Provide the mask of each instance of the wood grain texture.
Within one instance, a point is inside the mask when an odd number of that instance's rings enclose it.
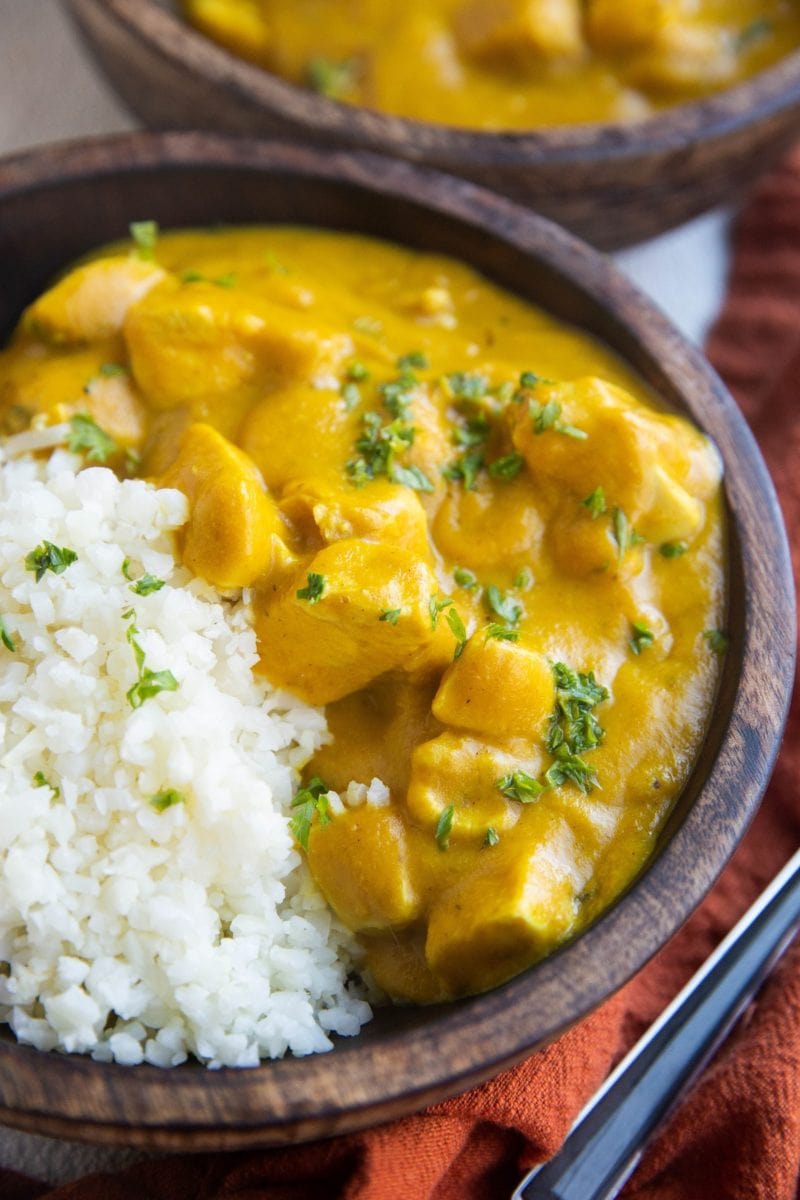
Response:
[[[233,56],[189,27],[177,16],[170,0],[67,0],[67,5],[102,67],[126,103],[148,126],[158,129],[203,129],[254,136],[279,135],[303,142],[369,150],[443,169],[525,203],[604,249],[627,245],[663,231],[714,206],[734,200],[800,133],[800,51],[748,82],[713,97],[670,110],[639,123],[578,126],[505,134],[459,130],[342,105],[297,87]]]
[[[137,134],[53,148],[0,162],[0,333],[10,329],[20,310],[61,266],[104,240],[123,236],[131,219],[156,218],[164,227],[218,222],[287,221],[362,231],[464,259],[499,283],[607,342],[674,408],[689,415],[715,438],[724,459],[730,520],[729,655],[703,751],[648,869],[631,890],[587,932],[553,956],[492,993],[447,1006],[382,1009],[357,1040],[340,1039],[332,1054],[264,1063],[258,1069],[209,1071],[191,1063],[171,1071],[104,1065],[18,1046],[8,1032],[0,1036],[0,1121],[42,1133],[141,1146],[189,1149],[285,1144],[379,1123],[457,1093],[519,1061],[586,1014],[636,972],[685,920],[727,862],[760,800],[777,752],[793,679],[795,614],[788,550],[775,495],[757,448],[736,406],[705,361],[606,260],[550,223],[496,195],[431,171],[376,156],[197,134]]]

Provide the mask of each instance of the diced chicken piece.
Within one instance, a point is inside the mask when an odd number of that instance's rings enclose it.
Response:
[[[516,838],[514,846],[501,844],[487,852],[486,867],[445,892],[431,910],[426,946],[428,964],[452,996],[481,991],[503,982],[561,943],[570,934],[578,909],[577,897],[589,881],[589,867],[565,817],[544,808],[525,810],[526,829],[524,838]]]
[[[455,26],[456,38],[463,53],[477,60],[500,66],[508,64],[525,64],[532,60],[579,60],[585,51],[582,28],[582,13],[580,0],[471,0],[457,12]]]
[[[187,497],[190,505],[189,522],[181,533],[182,562],[193,572],[218,587],[228,589],[250,586],[279,564],[285,566],[291,558],[281,537],[287,531],[274,501],[267,492],[256,468],[247,456],[210,426],[198,423],[189,425],[176,460],[159,481],[159,486],[179,488]]]
[[[307,315],[261,298],[205,283],[192,284],[161,289],[130,309],[124,331],[133,372],[143,392],[153,406],[165,408],[228,394],[246,386],[277,387],[290,381],[335,385],[337,368],[354,351],[350,336],[313,326]]]
[[[55,344],[75,344],[106,339],[120,332],[129,309],[166,278],[166,272],[155,264],[132,257],[115,256],[88,263],[75,269],[46,292],[27,309],[22,320],[22,328]]]
[[[613,521],[614,511],[620,509],[631,529],[649,540],[690,539],[700,530],[705,515],[702,501],[708,498],[721,477],[718,456],[708,440],[680,417],[649,411],[616,386],[592,377],[569,383],[537,385],[530,404],[511,405],[508,410],[514,443],[527,460],[535,484],[550,498],[555,514],[564,514],[569,508],[568,525],[575,520],[574,513],[596,487],[602,488],[607,512],[596,518],[590,540],[598,542],[596,554],[587,554],[587,565],[594,559],[591,569],[601,569],[608,539],[600,522]],[[575,503],[563,499],[565,488]],[[592,522],[587,508],[583,521]]]
[[[513,736],[534,741],[543,738],[545,723],[552,713],[555,697],[555,687],[552,668],[544,656],[512,643],[475,636],[468,642],[459,658],[449,667],[442,680],[433,702],[433,713],[443,724],[476,732],[498,742]]]
[[[281,510],[311,545],[330,544],[341,539],[360,538],[372,541],[385,541],[407,549],[423,560],[431,560],[431,553],[425,512],[415,491],[407,487],[378,479],[361,488],[346,483],[338,488],[322,479],[311,478],[299,480],[288,487],[281,500]]]
[[[539,497],[529,478],[521,476],[516,479],[498,484],[481,485],[474,491],[458,485],[451,488],[435,515],[433,523],[434,538],[440,551],[459,564],[483,572],[493,567],[504,568],[511,562],[529,559],[538,552],[544,531],[544,523],[538,507]],[[453,457],[454,449],[449,447],[449,458]]]
[[[489,826],[500,832],[510,829],[517,822],[520,804],[506,799],[497,786],[499,780],[520,768],[535,776],[540,767],[540,756],[534,751],[523,758],[468,735],[447,731],[438,737],[417,747],[412,758],[412,772],[406,800],[411,818],[423,827],[434,830],[443,812],[452,804],[454,811],[452,838],[484,838]]]
[[[258,607],[257,622],[262,669],[274,684],[286,687],[311,704],[326,704],[360,688],[389,670],[401,670],[413,673],[442,668],[453,655],[453,638],[443,619],[433,623],[429,607],[438,590],[435,576],[426,564],[401,547],[375,544],[359,538],[338,541],[320,551],[288,589],[272,600],[264,594]]]
[[[624,52],[649,46],[655,42],[666,25],[680,16],[685,8],[684,0],[636,0],[636,4],[622,3],[618,0],[587,0],[586,25],[589,39],[594,48],[602,52]]]
[[[696,89],[704,92],[734,82],[739,68],[735,42],[728,31],[722,28],[672,22],[666,25],[654,45],[631,61],[626,72],[627,78],[632,84],[669,93]]]
[[[336,815],[324,827],[315,821],[309,838],[308,861],[315,880],[326,899],[341,920],[353,931],[376,930],[405,925],[417,917],[421,906],[420,897],[414,885],[405,828],[402,819],[389,807],[375,807],[365,804]]]
[[[258,61],[263,60],[271,48],[272,38],[264,6],[257,0],[187,0],[188,15],[194,24],[210,37],[241,56]]]

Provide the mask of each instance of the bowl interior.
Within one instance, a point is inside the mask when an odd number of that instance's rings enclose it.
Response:
[[[252,222],[286,222],[355,230],[462,258],[502,285],[603,340],[627,360],[667,405],[688,414],[716,440],[725,461],[729,512],[729,654],[703,751],[643,876],[591,929],[544,962],[491,993],[452,1005],[382,1009],[357,1040],[341,1040],[332,1054],[264,1064],[255,1070],[209,1072],[191,1064],[166,1074],[150,1067],[125,1068],[35,1052],[0,1034],[0,1120],[44,1132],[149,1146],[218,1148],[302,1140],[376,1123],[453,1094],[512,1064],[587,1013],[631,976],[686,919],[727,861],[760,800],[778,747],[793,676],[794,618],[790,567],[779,511],[763,463],[739,412],[709,368],[654,308],[601,257],[541,219],[468,183],[372,156],[196,135],[135,135],[37,152],[0,164],[0,331],[5,336],[23,308],[62,266],[96,245],[124,235],[129,221],[153,218],[165,227]]]

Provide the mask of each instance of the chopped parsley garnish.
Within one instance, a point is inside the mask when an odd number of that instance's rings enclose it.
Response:
[[[325,592],[325,579],[323,575],[313,572],[307,573],[307,586],[297,590],[296,594],[297,598],[307,601],[310,604],[317,604]]]
[[[347,379],[351,382],[357,383],[365,381],[369,379],[370,373],[366,366],[361,362],[357,360],[349,364],[346,373]]]
[[[593,768],[580,757],[572,754],[562,748],[558,753],[556,760],[545,773],[545,779],[551,787],[558,787],[567,781],[572,781],[585,794],[591,792],[595,787],[599,786],[597,776]]]
[[[358,486],[384,475],[391,481],[422,492],[434,492],[433,485],[425,473],[417,466],[402,466],[395,462],[396,457],[410,448],[414,442],[416,430],[407,421],[417,380],[413,373],[406,371],[398,378],[382,385],[379,390],[383,403],[393,420],[385,424],[378,412],[368,412],[362,416],[362,432],[355,445],[357,456],[346,463],[346,471],[352,482]]]
[[[27,555],[25,559],[25,565],[26,569],[35,573],[36,582],[40,581],[48,571],[58,575],[62,573],[79,558],[74,551],[68,548],[60,548],[45,539],[41,545]]]
[[[524,566],[519,571],[514,581],[514,587],[519,590],[526,591],[530,591],[534,584],[534,576],[530,567]]]
[[[153,261],[160,231],[158,222],[151,220],[131,223],[129,227],[130,235],[134,243],[136,255],[141,261]]]
[[[491,463],[488,469],[491,477],[506,480],[511,480],[517,477],[522,469],[525,460],[521,454],[514,452],[500,458]]]
[[[293,835],[302,848],[307,851],[310,832],[315,815],[321,827],[330,823],[327,795],[329,788],[320,777],[314,776],[307,785],[299,789],[292,802],[293,812],[290,821],[290,828]]]
[[[497,623],[490,623],[484,628],[485,637],[485,641],[493,640],[512,642],[516,643],[519,639],[519,632],[504,625]]]
[[[170,670],[155,672],[145,666],[145,654],[138,640],[139,632],[135,624],[131,624],[126,631],[126,637],[133,650],[138,672],[138,679],[126,694],[130,706],[134,709],[140,708],[146,700],[154,697],[164,691],[174,692],[180,685]],[[124,620],[134,616],[133,610],[127,610],[127,615],[123,614]]]
[[[440,612],[453,605],[453,599],[446,597],[438,601],[433,595],[429,601],[429,612],[431,624],[431,628],[435,630],[437,626]]]
[[[646,648],[652,645],[655,640],[655,635],[643,622],[632,622],[632,635],[629,641],[629,646],[634,654],[638,655]]]
[[[346,382],[341,385],[340,394],[345,404],[345,408],[350,411],[359,405],[361,401],[361,393],[359,388],[355,382]]]
[[[100,367],[100,376],[107,378],[123,377],[128,375],[129,371],[127,367],[119,363],[105,362]]]
[[[60,787],[51,783],[45,776],[43,772],[40,770],[34,774],[33,779],[34,787],[39,788],[48,787],[52,793],[52,799],[55,800],[59,799],[61,795]]]
[[[456,428],[453,435],[453,440],[457,445],[467,448],[472,448],[483,445],[486,441],[491,431],[491,427],[488,420],[484,414],[479,414],[468,417],[463,425]]]
[[[454,582],[461,588],[465,590],[474,590],[478,585],[478,581],[476,575],[468,569],[457,567],[453,573]]]
[[[516,627],[524,614],[523,606],[509,595],[505,594],[495,585],[489,585],[485,594],[485,599],[490,610],[510,627]]]
[[[0,641],[11,653],[16,652],[16,643],[6,627],[4,619],[2,615],[0,615]]]
[[[187,270],[181,276],[181,282],[185,284],[200,283],[207,283],[220,288],[229,289],[234,287],[237,282],[237,276],[235,272],[230,272],[218,277],[209,277],[195,270]]]
[[[762,16],[753,20],[744,27],[735,39],[735,47],[738,52],[748,51],[752,46],[770,35],[774,32],[774,24],[769,18]]]
[[[462,481],[467,490],[475,490],[479,474],[484,464],[484,454],[482,449],[474,449],[464,453],[442,469],[441,473],[443,477],[453,482]]]
[[[357,63],[352,59],[337,61],[321,57],[315,57],[307,65],[307,81],[309,86],[318,93],[328,98],[338,100],[351,89],[355,81]]]
[[[401,371],[409,369],[425,369],[429,367],[429,360],[424,352],[416,350],[408,353],[397,359],[397,366]]]
[[[612,511],[612,533],[618,547],[620,560],[634,546],[644,541],[643,537],[632,527],[624,510],[617,505]]]
[[[379,621],[387,623],[396,626],[402,611],[401,607],[396,609],[384,610],[380,613]]]
[[[68,449],[73,453],[84,453],[87,461],[92,462],[105,463],[109,457],[117,451],[118,447],[114,439],[97,425],[93,418],[87,414],[79,414],[72,417],[69,423],[70,427],[70,435],[68,441]]]
[[[488,387],[486,379],[480,375],[463,372],[456,372],[444,376],[445,385],[452,396],[460,400],[474,401],[482,399],[487,393]]]
[[[552,665],[556,687],[556,706],[550,720],[547,738],[547,748],[556,760],[544,775],[549,785],[555,787],[570,779],[584,792],[590,791],[599,784],[594,770],[584,762],[580,755],[597,747],[603,740],[604,732],[593,712],[594,708],[608,698],[609,692],[595,680],[593,672],[584,673],[576,672],[562,663]]]
[[[440,850],[444,851],[448,849],[450,836],[452,830],[454,814],[454,806],[451,804],[442,810],[436,825],[435,834],[435,839]]]
[[[393,418],[404,420],[408,417],[413,399],[413,393],[418,381],[413,372],[407,369],[396,378],[380,385],[379,390],[383,404]]]
[[[541,434],[552,430],[577,440],[585,440],[588,436],[586,432],[560,420],[562,409],[561,403],[551,400],[543,405],[537,400],[532,397],[529,401],[529,410],[534,434]]]
[[[606,512],[606,502],[604,490],[601,486],[598,486],[580,503],[589,510],[591,517],[594,520]]]
[[[131,561],[129,557],[124,558],[121,568],[121,572],[124,578],[129,581],[132,581],[132,577],[130,573],[130,569]]]
[[[489,847],[494,847],[499,843],[500,839],[499,835],[493,827],[489,826],[486,831],[483,843],[484,846]]]
[[[462,653],[467,640],[467,633],[462,619],[460,615],[453,606],[447,613],[445,618],[450,629],[456,641],[456,648],[454,654],[454,659],[458,659]]]
[[[432,482],[417,465],[403,466],[395,464],[392,468],[390,478],[394,482],[424,493],[431,493],[435,490]]]
[[[679,557],[686,553],[688,549],[688,543],[681,541],[670,541],[661,544],[659,548],[660,554],[667,559],[671,559]]]
[[[161,590],[165,585],[165,581],[157,578],[147,573],[145,573],[141,578],[131,585],[129,590],[140,596],[147,596]]]
[[[729,639],[727,634],[721,630],[717,629],[710,629],[703,632],[703,636],[712,652],[719,655],[723,655],[727,651],[729,643]]]
[[[524,804],[532,803],[546,790],[546,786],[522,770],[517,770],[497,780],[496,785],[499,791],[508,798]]]
[[[166,789],[160,791],[148,799],[150,806],[160,813],[165,811],[169,808],[177,805],[186,803],[186,798],[184,794],[174,789]]]

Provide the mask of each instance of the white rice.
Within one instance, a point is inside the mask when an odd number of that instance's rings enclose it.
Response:
[[[78,460],[59,450],[46,463],[25,457],[0,465],[0,613],[16,650],[0,648],[0,1016],[25,1043],[125,1063],[180,1064],[190,1053],[210,1065],[255,1066],[261,1058],[331,1049],[330,1034],[355,1035],[372,1014],[357,978],[356,942],[328,911],[293,843],[287,821],[298,772],[327,737],[324,715],[253,676],[256,646],[247,595],[234,604],[186,572],[175,560],[173,531],[187,519],[182,493],[118,479],[108,469],[80,469]],[[139,671],[128,635],[134,623],[147,670],[172,672],[179,685],[132,708],[127,695]],[[24,558],[45,540],[77,552],[77,560],[59,575],[48,571],[38,583]],[[148,572],[167,585],[147,596],[135,595],[122,571],[125,558],[133,580]],[[185,799],[159,812],[150,800],[170,788]]]

